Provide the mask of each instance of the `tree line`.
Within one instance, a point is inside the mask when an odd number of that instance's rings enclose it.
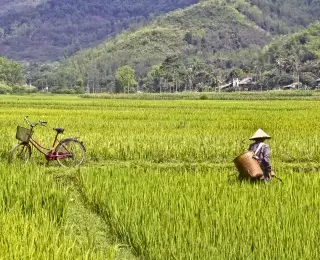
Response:
[[[0,94],[25,91],[24,90],[22,86],[24,80],[23,77],[21,64],[15,61],[11,60],[8,59],[4,57],[0,57]]]

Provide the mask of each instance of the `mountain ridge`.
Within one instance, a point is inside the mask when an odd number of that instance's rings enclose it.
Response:
[[[96,0],[88,2],[84,0],[52,0],[37,2],[29,1],[23,4],[19,1],[11,1],[7,3],[2,0],[2,6],[4,11],[6,6],[20,6],[20,8],[10,8],[0,14],[0,51],[1,55],[18,60],[41,61],[45,61],[49,60],[54,61],[62,57],[67,57],[84,48],[92,47],[109,37],[117,34],[123,30],[146,22],[149,18],[157,14],[184,7],[198,2],[198,0],[157,0],[152,2],[148,0],[138,0],[132,1],[124,0],[120,1],[112,0],[107,2],[104,0]],[[31,3],[35,4],[33,8],[28,8]]]
[[[316,6],[317,0],[229,0],[225,1],[217,0],[206,0],[190,6],[157,16],[143,25],[131,27],[97,45],[93,48],[83,49],[71,57],[66,56],[58,63],[46,63],[42,65],[34,65],[30,63],[25,74],[30,82],[40,88],[47,86],[54,88],[67,88],[78,85],[90,87],[107,91],[114,91],[116,82],[115,76],[117,70],[126,65],[131,66],[134,70],[137,81],[140,87],[149,91],[158,91],[165,88],[171,91],[173,87],[178,91],[178,84],[183,89],[199,89],[199,86],[216,87],[219,82],[224,82],[233,77],[240,76],[254,77],[258,81],[266,86],[280,82],[286,83],[294,80],[292,75],[299,73],[294,67],[299,58],[297,53],[293,55],[286,53],[291,58],[281,57],[286,60],[286,69],[291,75],[277,75],[272,68],[274,61],[269,62],[264,52],[265,46],[284,35],[294,32],[308,25],[319,18]],[[299,47],[305,57],[315,64],[312,60],[315,55],[305,46]],[[312,72],[309,76],[309,82],[316,77],[317,73]],[[291,7],[295,17],[290,16]],[[259,69],[261,76],[256,76]],[[292,44],[300,44],[289,42],[290,48]],[[277,81],[269,81],[272,77]]]
[[[92,62],[96,58],[102,60],[108,60],[110,63],[111,57],[107,57],[110,52],[113,55],[118,52],[123,55],[116,55],[118,61],[127,56],[135,57],[143,59],[143,53],[151,53],[146,50],[153,51],[151,59],[156,63],[165,59],[165,57],[185,51],[189,51],[193,44],[185,44],[185,36],[188,32],[194,35],[194,37],[202,37],[205,33],[204,29],[198,31],[199,27],[209,26],[210,31],[214,31],[214,36],[220,38],[216,44],[219,50],[233,50],[231,44],[235,45],[242,44],[246,47],[252,44],[262,46],[271,40],[269,34],[258,28],[249,21],[245,20],[244,16],[231,7],[226,5],[215,4],[215,1],[206,1],[196,5],[164,15],[151,22],[147,25],[139,28],[137,30],[124,32],[120,35],[111,40],[101,44],[95,48],[86,50],[70,59],[71,63],[75,62],[81,64],[76,59],[82,59],[87,60],[86,55]],[[122,65],[127,62],[130,66],[138,63],[134,61],[118,62],[118,65]],[[244,29],[244,36],[240,37],[235,34]],[[211,15],[217,18],[213,24],[210,19]],[[201,17],[193,15],[198,12],[201,12]],[[159,58],[155,57],[157,53],[161,54]],[[256,27],[256,35],[252,32]],[[189,19],[184,19],[186,16],[192,17]],[[252,37],[248,42],[246,37]],[[232,28],[237,25],[236,31]],[[227,20],[231,24],[225,24]],[[192,28],[196,24],[200,26]],[[123,50],[127,52],[124,56]],[[167,34],[163,34],[164,30]],[[213,49],[212,52],[217,51]],[[141,61],[143,63],[148,61]]]
[[[249,56],[252,55],[258,59],[262,56],[260,49],[278,37],[260,27],[239,10],[239,6],[225,3],[221,1],[203,1],[195,5],[163,15],[136,30],[125,32],[115,38],[101,44],[96,48],[87,50],[69,59],[62,66],[62,70],[70,70],[75,77],[80,77],[84,82],[97,81],[93,84],[100,86],[106,84],[98,80],[100,74],[107,74],[111,83],[110,92],[113,88],[112,83],[115,72],[120,66],[129,65],[135,68],[137,78],[144,78],[154,65],[162,66],[166,61],[171,56],[179,56],[181,64],[170,65],[175,70],[187,66],[189,57],[197,57],[205,63],[214,65],[209,68],[205,65],[200,65],[204,68],[217,71],[210,74],[217,74],[220,69],[224,71],[220,77],[216,75],[214,80],[207,71],[205,78],[211,78],[209,81],[199,82],[199,84],[213,84],[221,79],[226,80],[234,73],[239,75],[253,70],[251,63],[256,61]],[[174,75],[169,75],[168,82],[174,84]],[[235,62],[227,58],[229,53],[236,57]],[[279,81],[287,82],[293,81],[292,77],[288,77]],[[236,53],[248,49],[247,54]],[[236,69],[242,67],[240,74]],[[263,82],[269,86],[272,84]],[[244,61],[248,59],[248,64]]]

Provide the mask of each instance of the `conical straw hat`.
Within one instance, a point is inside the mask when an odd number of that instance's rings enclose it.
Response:
[[[258,138],[265,139],[269,139],[272,137],[270,136],[261,129],[258,129],[253,135],[253,136],[249,138],[249,140],[260,139]]]

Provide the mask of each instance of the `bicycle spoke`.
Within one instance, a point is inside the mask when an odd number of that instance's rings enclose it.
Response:
[[[19,144],[10,151],[9,160],[10,163],[15,162],[27,163],[28,162],[31,155],[31,148],[29,144],[26,144],[23,143]]]
[[[68,140],[63,142],[57,147],[56,152],[58,157],[57,158],[58,162],[63,166],[68,167],[72,167],[80,165],[83,162],[84,158],[84,149],[83,145],[79,142],[75,140]]]

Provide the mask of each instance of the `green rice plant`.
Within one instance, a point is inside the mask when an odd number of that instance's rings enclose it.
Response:
[[[189,92],[167,93],[143,93],[129,94],[121,93],[113,94],[109,93],[97,94],[85,94],[81,95],[82,98],[89,99],[120,99],[143,100],[198,100],[196,99],[205,100],[209,99],[212,100],[318,100],[320,97],[319,93],[317,91],[295,90],[293,91],[274,90],[270,91],[254,91],[220,92],[215,91],[209,92]]]
[[[148,161],[156,163],[202,163],[206,162],[223,163],[229,162],[248,146],[248,137],[258,128],[262,128],[274,137],[270,142],[275,161],[290,163],[300,162],[302,163],[319,161],[319,134],[317,130],[319,126],[318,114],[320,109],[318,102],[300,101],[249,101],[175,100],[171,101],[82,99],[72,96],[65,97],[45,96],[25,96],[17,98],[16,96],[0,97],[1,122],[3,127],[0,137],[3,141],[0,145],[0,158],[6,160],[10,149],[17,142],[14,137],[16,126],[23,123],[23,116],[29,115],[30,119],[36,120],[41,119],[49,122],[49,128],[38,128],[35,135],[42,143],[51,146],[48,142],[54,134],[51,127],[64,127],[66,136],[70,133],[80,136],[87,148],[88,162],[102,163],[112,161]]]
[[[68,211],[68,190],[64,189],[57,184],[51,177],[44,174],[45,168],[33,165],[21,167],[21,165],[9,165],[0,163],[0,180],[1,184],[0,189],[0,259],[106,259],[104,253],[88,242],[79,244],[71,234],[68,234],[65,224]],[[109,259],[115,259],[111,255]]]
[[[311,96],[299,93],[287,94],[284,98],[277,94],[266,94],[257,101],[256,96],[249,94],[233,94],[217,100],[201,100],[198,95],[196,100],[151,100],[84,98],[73,96],[0,96],[0,121],[2,126],[0,148],[0,179],[2,183],[0,224],[8,222],[2,244],[12,249],[3,252],[6,259],[22,257],[22,251],[30,252],[30,259],[38,259],[42,251],[44,256],[75,259],[85,256],[92,259],[103,257],[92,242],[80,244],[65,230],[65,221],[68,210],[68,192],[45,174],[46,168],[40,158],[35,158],[35,164],[26,167],[21,165],[9,166],[5,164],[9,150],[17,142],[14,137],[17,124],[22,124],[23,116],[28,115],[30,119],[48,121],[49,128],[42,128],[34,134],[44,143],[53,135],[52,127],[65,127],[65,134],[74,133],[82,139],[87,149],[88,159],[84,167],[80,169],[80,187],[89,205],[110,224],[122,242],[131,246],[138,256],[148,259],[319,259],[318,243],[319,208],[319,176],[320,162],[319,144],[320,108],[315,91]],[[255,185],[237,182],[232,160],[249,147],[249,136],[258,128],[262,128],[273,137],[268,142],[272,150],[272,163],[277,174],[284,179],[285,185],[275,182],[270,185]],[[33,242],[27,242],[28,235],[21,235],[20,230],[35,237]],[[53,162],[49,162],[55,171],[60,171]]]
[[[318,249],[319,241],[319,235],[317,229],[320,223],[320,217],[318,209],[320,205],[320,198],[318,192],[319,175],[315,173],[304,176],[295,174],[282,167],[281,172],[285,180],[285,186],[275,182],[271,185],[243,183],[236,182],[234,177],[228,180],[228,171],[218,171],[204,167],[196,167],[193,171],[183,166],[179,169],[151,167],[145,168],[121,167],[117,166],[94,169],[82,169],[81,180],[84,194],[86,194],[88,202],[110,222],[118,236],[132,246],[138,255],[142,255],[147,259],[304,259],[317,259],[320,254]]]

